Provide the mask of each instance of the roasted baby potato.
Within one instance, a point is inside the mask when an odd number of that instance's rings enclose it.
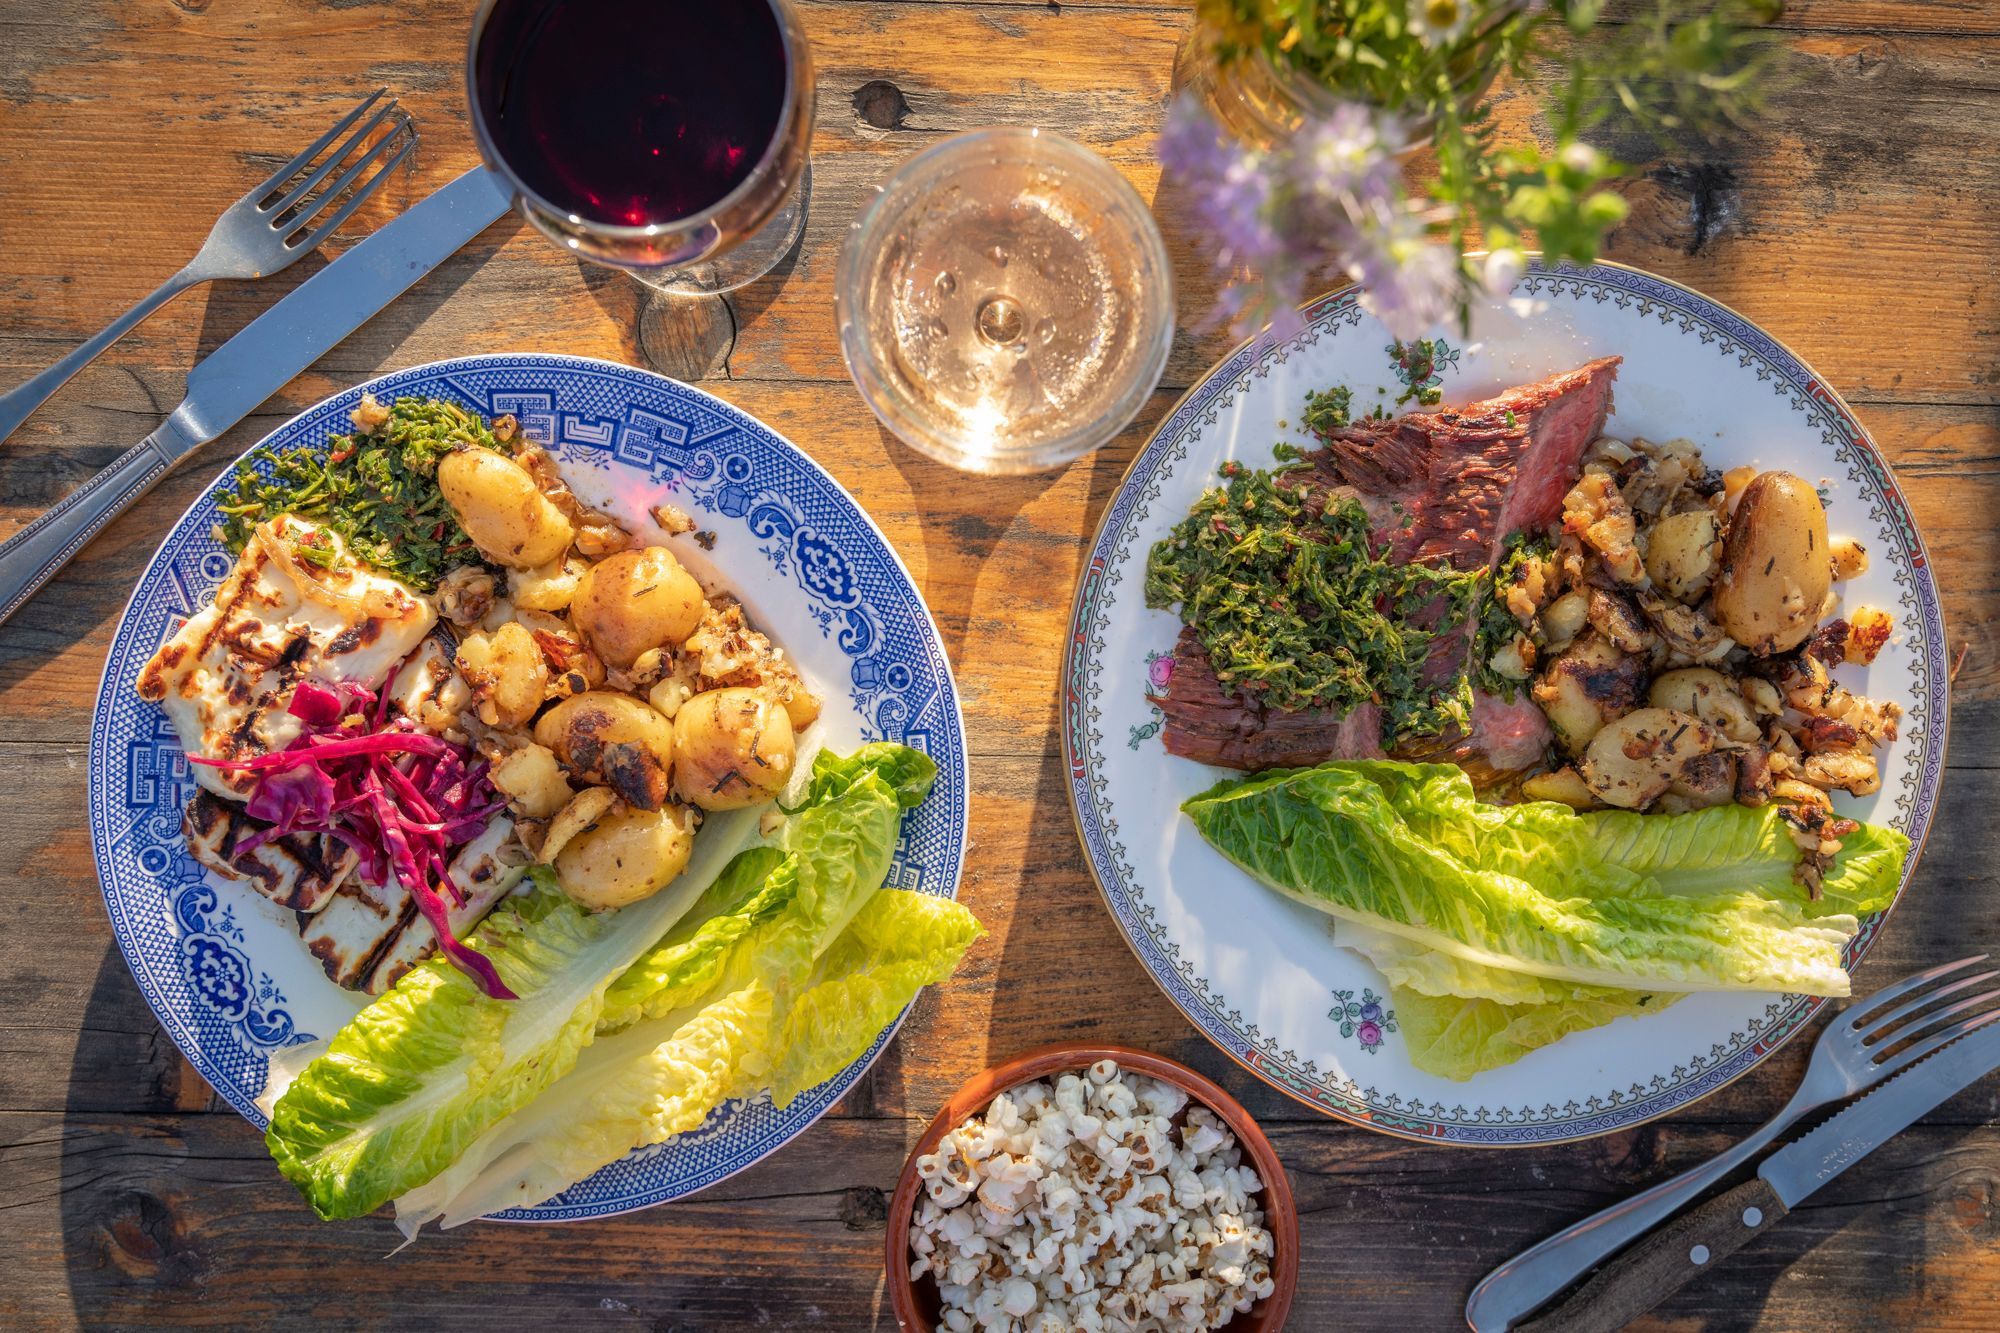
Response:
[[[630,667],[646,651],[665,646],[678,647],[700,623],[706,602],[699,584],[664,546],[613,554],[583,573],[570,606],[572,618],[607,664],[621,668]]]
[[[519,608],[550,613],[560,613],[567,609],[588,566],[583,560],[574,556],[568,556],[543,566],[510,572],[507,582],[510,600]]]
[[[793,729],[787,712],[762,691],[743,687],[731,687],[698,693],[679,706],[673,724],[673,758],[675,790],[682,799],[708,810],[743,808],[770,798],[780,791],[792,772],[796,755]]]
[[[558,702],[535,723],[534,740],[552,751],[573,778],[585,783],[608,786],[631,805],[646,810],[658,810],[666,800],[675,747],[675,727],[645,703],[623,693],[593,689]]]
[[[552,751],[538,744],[529,744],[512,751],[491,768],[490,777],[495,787],[508,798],[510,808],[526,818],[545,819],[552,817],[570,802],[574,793]]]
[[[549,678],[546,660],[533,634],[520,623],[509,621],[489,634],[471,633],[464,636],[457,647],[456,667],[469,689],[480,720],[491,726],[507,729],[521,726],[532,718],[545,699]]]
[[[564,554],[575,536],[571,521],[543,494],[527,471],[511,459],[483,448],[469,448],[447,455],[438,465],[437,478],[441,490],[468,536],[488,559],[511,569],[530,569],[552,563]]]
[[[640,809],[615,801],[606,812],[568,839],[553,858],[558,883],[570,899],[588,910],[601,911],[624,907],[657,893],[682,872],[690,859],[696,822],[688,808],[671,804],[656,810]]]
[[[1752,714],[1752,708],[1734,681],[1713,668],[1689,667],[1664,672],[1653,680],[1648,695],[1649,705],[1693,715],[1712,725],[1732,740],[1753,744],[1761,738],[1761,730]]]
[[[1694,716],[1663,708],[1641,708],[1606,724],[1592,740],[1579,769],[1592,794],[1605,804],[1630,809],[1643,809],[1664,794],[1682,775],[1690,760],[1713,752],[1717,739],[1714,730]]]
[[[1713,598],[1714,611],[1727,635],[1757,656],[1786,652],[1802,643],[1816,628],[1831,585],[1831,560],[1825,511],[1814,489],[1798,476],[1784,472],[1762,472],[1745,489],[1728,533]]]
[[[1579,810],[1589,810],[1597,805],[1596,799],[1579,773],[1572,766],[1536,775],[1524,780],[1521,785],[1521,794],[1529,800],[1558,802]]]
[[[1577,640],[1551,663],[1533,688],[1530,695],[1546,715],[1565,752],[1579,756],[1605,723],[1637,707],[1644,693],[1647,671],[1644,660],[1626,655],[1592,631]]]
[[[1663,517],[1648,530],[1645,565],[1652,582],[1671,597],[1686,602],[1698,601],[1710,586],[1721,552],[1717,517],[1705,508]]]

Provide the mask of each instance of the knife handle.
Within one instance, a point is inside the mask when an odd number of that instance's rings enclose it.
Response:
[[[0,623],[6,620],[68,562],[79,549],[148,490],[168,471],[171,462],[153,435],[140,442],[17,533],[0,544]]]
[[[1703,1271],[1724,1259],[1785,1216],[1788,1209],[1764,1180],[1756,1177],[1680,1216],[1611,1261],[1571,1297],[1547,1313],[1515,1325],[1515,1333],[1611,1333],[1644,1314]]]

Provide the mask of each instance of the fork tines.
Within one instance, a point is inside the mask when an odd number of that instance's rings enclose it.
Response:
[[[403,162],[419,141],[415,124],[386,89],[378,89],[293,159],[273,173],[256,191],[256,210],[283,239],[289,250],[317,246],[342,222]],[[319,216],[337,201],[340,207],[322,221]],[[325,150],[344,134],[348,136],[329,153]]]
[[[1971,973],[1967,971],[1989,961],[1984,953],[1922,972],[1875,994],[1852,1008],[1838,1020],[1859,1037],[1883,1076],[1912,1064],[1960,1037],[2000,1019],[2000,986],[1988,984],[2000,977],[2000,967]]]

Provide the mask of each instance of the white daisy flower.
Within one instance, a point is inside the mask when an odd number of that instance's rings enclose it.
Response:
[[[1472,16],[1472,0],[1410,0],[1410,23],[1412,29],[1426,45],[1436,48],[1450,46],[1465,34]]]

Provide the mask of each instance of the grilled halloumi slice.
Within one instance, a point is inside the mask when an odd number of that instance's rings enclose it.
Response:
[[[531,858],[515,837],[512,820],[503,815],[496,818],[480,836],[462,847],[450,862],[449,873],[466,900],[448,909],[448,922],[455,938],[463,938],[521,879]],[[365,987],[370,994],[383,994],[436,948],[437,935],[413,904],[401,932],[377,956]]]
[[[268,826],[245,815],[241,806],[202,790],[192,799],[184,815],[183,830],[190,853],[196,861],[229,881],[244,883],[273,902],[307,916],[321,911],[357,866],[358,854],[339,840],[315,834],[295,833],[269,841],[245,853],[235,851],[238,841]]]
[[[292,689],[302,678],[376,686],[427,636],[437,617],[433,604],[398,581],[371,570],[349,557],[337,533],[293,516],[282,515],[259,526],[210,607],[195,615],[159,649],[140,674],[136,689],[142,698],[161,704],[187,753],[214,759],[245,759],[282,748],[300,733],[301,723],[286,711]],[[243,801],[256,788],[257,774],[193,765],[194,780],[218,796]],[[314,552],[311,558],[298,555],[302,542]]]
[[[314,916],[299,916],[300,937],[332,980],[344,987],[380,995],[433,950],[437,936],[402,885],[374,886],[355,876],[340,886],[325,909]],[[521,878],[528,856],[514,837],[513,822],[502,815],[454,856],[448,870],[467,901],[448,910],[455,936],[463,937]]]
[[[300,914],[298,922],[302,942],[336,984],[351,990],[362,990],[377,956],[416,913],[415,904],[401,884],[382,886],[367,883],[357,874],[341,884],[324,909],[315,915]]]

